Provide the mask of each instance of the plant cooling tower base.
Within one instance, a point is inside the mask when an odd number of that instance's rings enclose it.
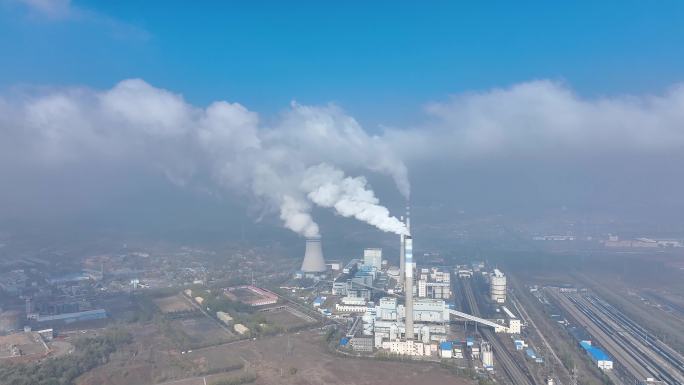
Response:
[[[306,239],[306,247],[304,257],[301,268],[301,271],[305,273],[319,273],[324,272],[327,270],[322,250],[321,239],[320,237],[312,237]]]

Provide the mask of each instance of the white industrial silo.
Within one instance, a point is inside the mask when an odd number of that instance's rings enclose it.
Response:
[[[499,269],[495,269],[493,273],[490,276],[490,296],[492,301],[498,303],[506,303],[506,277]]]

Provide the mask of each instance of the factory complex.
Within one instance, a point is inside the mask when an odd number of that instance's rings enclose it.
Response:
[[[405,220],[407,232],[399,236],[399,266],[391,265],[380,248],[365,248],[361,256],[352,259],[345,264],[336,263],[327,265],[324,258],[321,237],[308,238],[301,268],[295,274],[295,278],[316,282],[311,286],[319,288],[311,303],[321,314],[346,323],[345,337],[340,340],[340,347],[361,354],[385,354],[421,358],[434,357],[438,359],[462,359],[467,351],[475,359],[481,362],[483,368],[491,370],[494,366],[492,347],[486,340],[476,342],[467,328],[472,325],[491,329],[497,333],[521,334],[522,322],[509,309],[502,305],[506,303],[506,276],[498,269],[483,275],[489,283],[489,293],[487,297],[493,305],[504,309],[496,319],[489,319],[457,310],[454,289],[457,277],[467,279],[473,276],[473,269],[468,267],[422,266],[418,267],[414,258],[414,240],[410,233],[410,221],[408,212]],[[338,267],[330,270],[326,266]]]

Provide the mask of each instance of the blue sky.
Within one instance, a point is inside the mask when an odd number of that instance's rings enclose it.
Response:
[[[6,0],[0,3],[0,89],[29,85],[51,86],[82,85],[105,89],[125,78],[139,77],[156,86],[181,93],[192,103],[205,104],[218,99],[237,101],[266,115],[281,110],[292,100],[313,104],[335,102],[368,124],[396,124],[416,117],[425,103],[446,98],[450,94],[505,86],[524,81],[545,78],[564,81],[579,93],[589,96],[652,92],[657,93],[684,78],[684,1],[468,2],[372,2],[363,1],[323,2],[245,1],[241,2],[121,1],[67,1],[32,0]]]

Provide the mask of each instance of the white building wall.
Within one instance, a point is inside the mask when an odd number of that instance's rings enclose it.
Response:
[[[600,369],[608,370],[612,370],[613,368],[613,362],[609,360],[599,360],[598,362],[597,360],[597,364]]]
[[[520,334],[521,332],[521,323],[520,319],[509,319],[509,328],[508,332],[514,334]]]
[[[382,264],[382,249],[376,248],[368,248],[364,250],[364,265],[373,267],[377,269],[377,270],[381,270]]]

